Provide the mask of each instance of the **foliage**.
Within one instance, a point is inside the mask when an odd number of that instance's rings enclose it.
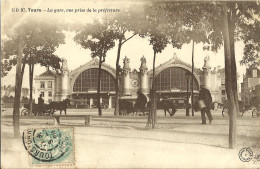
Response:
[[[14,101],[14,100],[13,96],[8,97],[10,96],[4,96],[1,98],[3,103],[13,103]]]
[[[74,39],[76,43],[80,44],[82,48],[91,50],[91,57],[100,57],[102,62],[106,61],[105,60],[106,54],[108,50],[112,49],[115,45],[115,39],[119,38],[118,34],[116,33],[112,30],[107,22],[102,23],[96,20],[91,24],[86,24],[83,28],[82,30],[78,31]]]
[[[102,112],[100,102],[100,86],[101,70],[101,66],[103,62],[105,62],[106,55],[108,50],[112,49],[115,45],[115,40],[119,38],[119,34],[117,33],[112,29],[111,30],[111,25],[106,21],[100,22],[96,20],[91,24],[87,24],[80,30],[79,30],[74,38],[75,42],[79,44],[85,49],[90,49],[92,58],[97,57],[99,57],[99,66],[98,79],[97,92],[98,106],[98,110],[99,116],[102,116]]]
[[[60,63],[60,58],[56,55],[54,53],[59,45],[60,44],[64,43],[64,39],[65,37],[63,33],[62,34],[62,29],[52,22],[45,22],[33,20],[28,20],[20,26],[13,32],[18,32],[19,28],[23,30],[24,44],[22,63],[25,64],[39,64],[43,66],[51,67],[55,69],[60,69],[59,61]],[[10,70],[10,65],[16,65],[17,55],[18,38],[17,38],[16,34],[12,33],[13,34],[8,34],[3,44],[2,54],[4,59],[8,59],[10,61],[5,64],[9,66],[4,70]],[[3,63],[3,58],[2,61]]]

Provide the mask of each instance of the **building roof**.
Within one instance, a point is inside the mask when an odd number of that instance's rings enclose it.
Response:
[[[178,65],[182,65],[186,67],[191,69],[192,67],[192,66],[179,58],[178,58],[176,54],[174,52],[174,56],[171,59],[167,61],[162,64],[161,64],[154,69],[156,69],[155,72],[159,71],[170,65],[171,66]],[[202,70],[195,67],[194,68],[194,73],[196,73],[197,75],[201,75],[199,74],[203,71]],[[147,73],[152,74],[152,69]]]
[[[39,77],[46,76],[52,76],[50,77],[56,76],[56,73],[54,71],[48,70],[43,73],[39,75]]]
[[[78,75],[78,73],[80,73],[87,69],[92,68],[98,68],[99,60],[97,58],[93,58],[93,59],[83,65],[82,65],[79,67],[75,69],[70,72],[70,77],[72,77],[76,75]],[[111,74],[115,76],[116,72],[115,68],[114,68],[111,66],[105,63],[103,63],[101,67],[101,68],[106,70],[110,72]]]

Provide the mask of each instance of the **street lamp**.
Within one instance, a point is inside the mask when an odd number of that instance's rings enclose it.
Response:
[[[187,71],[185,75],[187,82],[187,93],[186,106],[186,116],[187,116],[191,115],[189,113],[189,81],[190,75],[188,71]]]

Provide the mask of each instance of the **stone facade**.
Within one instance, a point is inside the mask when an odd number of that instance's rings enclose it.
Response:
[[[49,70],[40,75],[35,77],[36,96],[38,97],[39,94],[44,93],[44,99],[46,103],[53,101],[60,101],[68,97],[69,97],[76,106],[87,107],[94,107],[96,103],[96,92],[97,94],[96,86],[97,72],[99,60],[95,58],[89,62],[69,72],[66,59],[62,59],[62,65],[61,70],[56,72]],[[168,61],[155,68],[156,91],[159,97],[167,96],[173,99],[186,100],[186,95],[191,93],[191,74],[192,68],[190,64],[188,64],[180,59],[175,55]],[[120,72],[119,82],[120,81],[119,87],[120,91],[119,90],[120,99],[137,99],[137,91],[139,90],[149,97],[150,90],[152,85],[152,70],[148,70],[146,63],[146,59],[144,56],[140,58],[140,66],[139,71],[135,69],[131,70],[131,61],[127,56],[123,60],[123,67]],[[213,100],[222,104],[223,98],[223,92],[220,90],[224,90],[224,71],[219,67],[212,70],[209,64],[209,57],[206,57],[204,61],[204,65],[202,69],[194,68],[194,81],[193,85],[194,91],[194,96],[198,96],[200,84],[205,84],[210,90],[213,96]],[[114,103],[116,70],[109,65],[103,63],[101,68],[103,72],[101,87],[101,102],[108,107],[113,107]],[[186,80],[185,74],[188,73],[189,75]]]

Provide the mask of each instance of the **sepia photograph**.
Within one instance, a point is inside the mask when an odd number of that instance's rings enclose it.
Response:
[[[260,168],[260,1],[210,0],[193,1],[189,0],[1,0],[1,162],[1,169],[15,168],[19,169],[30,168],[201,168]]]

